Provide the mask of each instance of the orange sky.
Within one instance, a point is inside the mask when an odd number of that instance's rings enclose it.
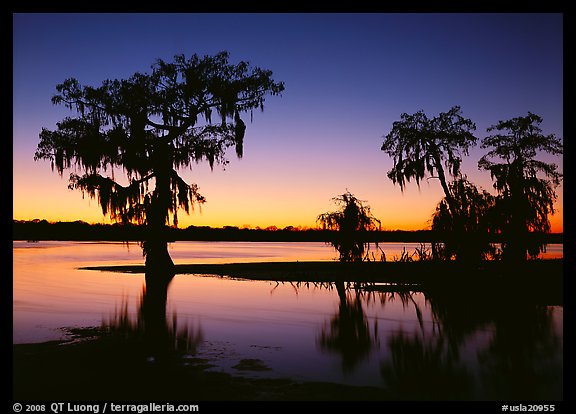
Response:
[[[318,214],[336,209],[330,198],[344,192],[348,186],[339,184],[339,180],[325,181],[321,174],[305,177],[298,174],[282,177],[282,169],[277,177],[272,170],[267,174],[260,171],[253,171],[248,162],[234,160],[225,171],[216,169],[212,172],[201,166],[197,167],[196,176],[201,192],[207,199],[206,204],[187,215],[183,210],[179,214],[179,227],[184,228],[190,225],[220,227],[228,225],[234,226],[269,227],[302,226],[315,227],[315,221]],[[81,220],[92,223],[105,223],[110,222],[103,217],[97,201],[67,188],[67,176],[61,177],[51,171],[48,163],[22,163],[14,165],[13,217],[20,220],[45,219],[52,221],[68,221]],[[385,169],[381,167],[381,175],[372,174],[372,180],[357,180],[348,189],[372,208],[373,214],[382,221],[383,228],[389,230],[416,230],[429,228],[429,221],[437,202],[442,198],[441,188],[436,180],[424,181],[419,190],[415,183],[410,183],[403,193],[385,177]],[[556,206],[557,213],[551,217],[552,232],[563,232],[563,201],[561,187],[557,192],[559,196]],[[482,186],[490,191],[489,182]]]

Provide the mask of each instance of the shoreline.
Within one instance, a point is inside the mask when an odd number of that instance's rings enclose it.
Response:
[[[524,299],[540,304],[563,306],[564,286],[564,259],[539,259],[512,266],[498,261],[487,261],[475,266],[465,266],[456,262],[415,261],[411,262],[375,262],[343,263],[335,261],[228,263],[224,264],[175,264],[175,275],[197,275],[238,278],[243,279],[284,283],[331,283],[342,282],[355,289],[379,291],[404,290],[421,291],[427,293],[449,292],[456,295],[461,289],[472,290],[473,295],[521,295]],[[145,274],[145,265],[117,265],[115,266],[94,266],[77,268],[81,270],[124,273],[128,275],[133,274]]]
[[[489,281],[497,279],[520,281],[544,281],[563,275],[564,258],[531,260],[518,264],[511,265],[500,261],[485,261],[476,265],[466,265],[453,261],[413,261],[407,262],[395,261],[346,263],[335,261],[246,262],[205,264],[207,263],[179,264],[174,265],[175,274],[197,274],[235,277],[254,280],[327,282],[331,281],[422,284],[458,280],[463,281],[475,279],[479,277]],[[145,274],[147,268],[143,265],[112,265],[79,267],[78,270],[101,271],[135,274]],[[462,277],[463,272],[467,275]]]
[[[165,361],[150,362],[139,348],[127,341],[105,334],[96,337],[39,343],[13,345],[13,398],[17,401],[43,401],[56,400],[79,401],[141,401],[143,396],[148,401],[372,401],[391,401],[391,396],[383,388],[349,385],[333,382],[301,381],[290,378],[254,377],[208,370],[214,366],[209,361],[191,354],[186,356],[173,356]],[[92,331],[86,335],[95,335]]]

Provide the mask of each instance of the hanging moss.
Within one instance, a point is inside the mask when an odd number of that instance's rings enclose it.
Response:
[[[49,160],[52,168],[61,175],[70,168],[74,169],[70,176],[69,188],[78,190],[99,202],[104,214],[113,220],[123,222],[146,223],[148,211],[161,209],[166,222],[178,223],[178,210],[183,209],[186,213],[206,200],[199,194],[197,184],[186,184],[177,171],[183,168],[192,168],[192,164],[207,161],[210,166],[227,165],[226,150],[234,146],[237,156],[242,157],[245,125],[239,115],[264,105],[266,95],[280,95],[284,88],[284,83],[272,81],[272,72],[249,66],[246,62],[231,65],[227,51],[211,56],[200,57],[195,55],[188,59],[183,55],[176,55],[172,63],[157,59],[150,73],[136,73],[126,80],[104,80],[99,87],[83,86],[75,79],[71,78],[56,86],[57,93],[51,100],[56,105],[63,105],[76,112],[76,116],[64,118],[53,131],[43,127],[34,160]],[[157,184],[161,177],[169,177],[168,194],[164,194]],[[123,171],[129,185],[123,185],[117,180],[115,171]],[[220,115],[220,123],[212,123],[213,110]]]

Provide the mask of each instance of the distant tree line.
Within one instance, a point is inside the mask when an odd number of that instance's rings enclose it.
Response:
[[[147,227],[143,225],[117,223],[113,224],[90,224],[82,221],[66,222],[50,222],[46,220],[33,220],[27,221],[13,220],[13,240],[40,241],[52,240],[57,241],[141,241]],[[299,229],[290,225],[281,229],[270,227],[266,229],[254,228],[242,228],[231,226],[216,228],[205,226],[190,226],[186,228],[167,227],[168,239],[172,241],[230,241],[295,242],[331,242],[338,231],[325,229]],[[417,230],[413,231],[399,230],[374,230],[365,232],[362,236],[362,241],[369,242],[400,242],[429,243],[440,240],[440,236],[432,230]],[[563,243],[563,237],[562,233],[540,235],[550,243]],[[496,236],[492,241],[496,243],[500,241]]]

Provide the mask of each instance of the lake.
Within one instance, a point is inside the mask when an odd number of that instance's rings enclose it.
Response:
[[[472,399],[510,398],[522,389],[534,399],[562,399],[563,306],[525,301],[495,293],[485,297],[463,287],[459,295],[428,294],[414,290],[397,291],[388,286],[371,289],[355,289],[328,283],[281,283],[205,275],[177,275],[169,286],[166,309],[169,321],[177,321],[178,329],[191,335],[195,342],[193,355],[210,361],[213,370],[251,377],[289,378],[305,381],[327,381],[345,384],[384,387],[402,393],[440,379],[451,386],[461,388],[461,396]],[[139,245],[108,242],[29,242],[13,241],[13,343],[22,344],[69,338],[71,328],[110,326],[122,318],[137,321],[144,288],[144,275],[78,269],[85,266],[136,265],[144,263]],[[175,263],[213,263],[334,260],[337,256],[332,248],[323,243],[184,242],[170,244],[170,253]],[[417,243],[382,243],[388,261],[421,246]],[[548,245],[547,257],[562,257],[562,245]]]

